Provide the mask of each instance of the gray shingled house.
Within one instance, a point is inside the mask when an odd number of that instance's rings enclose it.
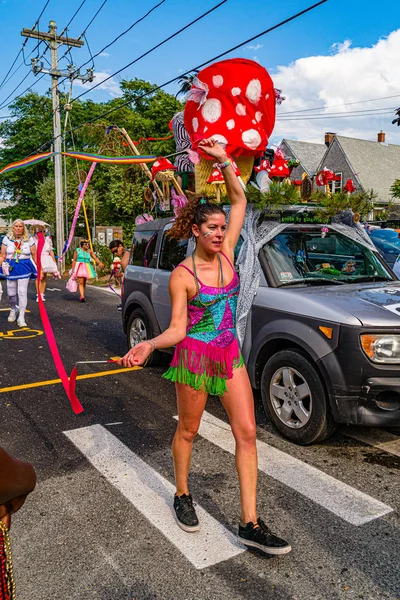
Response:
[[[385,143],[385,132],[379,132],[376,142],[342,136],[332,133],[325,133],[325,144],[319,144],[283,139],[280,146],[285,156],[295,158],[301,163],[291,174],[291,179],[300,179],[305,171],[312,178],[320,169],[327,168],[340,175],[340,181],[332,182],[332,191],[339,190],[344,186],[348,179],[352,179],[355,187],[364,191],[372,189],[378,196],[376,203],[387,204],[391,199],[390,188],[396,178],[400,178],[400,145],[389,144]]]
[[[379,132],[376,141],[365,140],[347,137],[331,133],[325,135],[327,149],[318,167],[318,171],[325,167],[341,175],[341,181],[336,183],[340,189],[350,177],[353,181],[355,187],[364,191],[372,189],[378,196],[376,202],[386,204],[391,200],[390,188],[396,178],[400,178],[400,145],[389,144],[385,143],[385,133]]]
[[[311,178],[316,174],[318,167],[326,152],[327,148],[324,144],[311,143],[295,140],[283,139],[279,147],[282,151],[284,155],[300,161],[300,165],[294,169],[291,174],[291,178],[297,180],[301,179],[304,172]]]

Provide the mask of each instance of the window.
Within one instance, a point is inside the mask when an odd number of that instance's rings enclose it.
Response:
[[[358,242],[330,229],[322,238],[320,227],[304,229],[290,228],[277,235],[263,247],[263,251],[276,280],[282,285],[288,285],[296,283],[312,284],[313,283],[320,284],[321,280],[342,282],[347,283],[378,278],[391,281],[391,277],[379,260],[371,250]]]
[[[134,236],[131,253],[131,264],[138,266],[143,266],[148,267],[152,259],[155,250],[157,238],[157,232],[153,230],[136,230]]]
[[[335,174],[339,179],[336,181],[330,181],[329,184],[330,193],[339,192],[342,190],[343,182],[343,176],[341,172],[336,172]]]
[[[165,231],[162,242],[162,244],[159,264],[159,268],[163,270],[171,271],[181,262],[186,258],[187,247],[188,245],[188,240],[179,240],[169,237]]]

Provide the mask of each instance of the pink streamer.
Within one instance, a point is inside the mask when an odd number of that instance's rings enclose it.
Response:
[[[71,374],[71,379],[69,380],[59,352],[53,331],[48,317],[47,312],[40,293],[39,292],[38,297],[39,312],[49,347],[56,369],[61,381],[74,413],[79,414],[84,410],[80,402],[76,396],[75,390],[76,382],[76,373],[74,379],[74,373]],[[40,281],[41,271],[41,257],[44,244],[44,236],[40,231],[38,234],[38,246],[37,265],[38,281]]]
[[[79,214],[82,202],[86,192],[87,188],[92,176],[97,163],[93,162],[90,168],[80,194],[77,205],[75,211],[71,227],[68,239],[64,248],[62,256],[58,259],[61,263],[63,259],[71,244]]]

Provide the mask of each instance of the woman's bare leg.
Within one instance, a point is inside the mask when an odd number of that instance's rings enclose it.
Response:
[[[44,294],[46,289],[47,277],[47,273],[42,272],[41,274],[41,278],[39,286],[40,292],[42,294]]]
[[[82,277],[78,277],[77,279],[78,281],[78,285],[80,297],[81,298],[85,296],[85,290],[86,278]]]
[[[189,494],[188,479],[193,442],[198,430],[207,399],[207,395],[205,392],[197,391],[185,384],[176,383],[177,404],[179,421],[172,445],[176,485],[176,495]]]
[[[256,495],[258,468],[256,441],[256,429],[253,394],[246,368],[242,367],[233,371],[233,378],[227,381],[227,391],[221,399],[229,418],[236,445],[236,451],[235,456],[240,488],[241,518],[244,523],[257,522]]]

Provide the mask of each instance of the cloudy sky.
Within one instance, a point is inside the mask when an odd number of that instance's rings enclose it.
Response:
[[[330,0],[310,12],[230,53],[227,57],[240,56],[256,60],[268,69],[277,87],[282,89],[286,100],[279,108],[275,130],[271,142],[276,144],[283,137],[322,143],[324,131],[331,131],[350,136],[374,140],[378,131],[385,130],[387,142],[400,144],[400,128],[391,124],[395,108],[400,106],[400,25],[397,0],[385,0],[380,3],[370,0]],[[128,0],[107,0],[102,9],[87,29],[85,46],[62,58],[60,65],[64,70],[71,59],[78,66],[89,60],[91,54],[101,53],[94,60],[96,78],[93,85],[106,81],[95,89],[75,82],[73,97],[86,92],[83,97],[102,102],[120,95],[119,80],[137,77],[161,84],[243,42],[313,4],[316,0],[295,0],[284,3],[266,3],[259,0],[228,0],[211,14],[118,74],[113,74],[217,4],[222,0],[203,0],[195,3],[184,0],[144,0],[139,3]],[[20,54],[13,68],[7,73],[21,48],[20,29],[32,27],[47,0],[0,0],[0,23],[2,39],[2,60],[0,71],[0,117],[9,114],[8,103],[30,86],[43,94],[49,86],[49,76],[39,80],[30,72],[30,58],[37,56],[36,41],[29,39],[24,49],[25,65]],[[69,25],[68,36],[79,37],[105,0],[72,0],[68,3],[49,0],[39,24],[40,29],[46,31],[50,19],[56,20],[59,32],[67,25],[77,10],[82,6]],[[132,24],[146,15],[152,8],[151,13],[108,48],[104,48]],[[165,88],[172,93],[177,92],[177,84],[171,84]],[[50,58],[47,51],[42,60]]]

